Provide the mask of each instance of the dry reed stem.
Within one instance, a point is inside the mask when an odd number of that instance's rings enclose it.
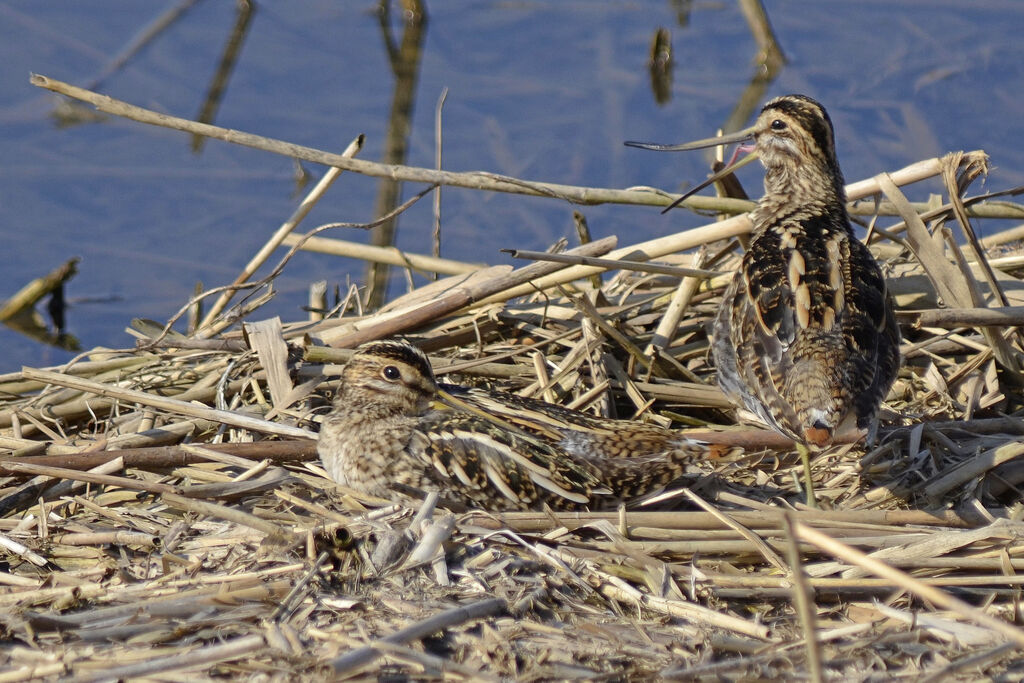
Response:
[[[897,315],[900,319],[917,327],[939,327],[946,328],[977,327],[989,326],[994,327],[1003,327],[1024,326],[1024,306],[1007,306],[990,308],[950,308],[919,310],[900,310]]]
[[[297,462],[316,458],[315,443],[307,438],[302,440],[241,443],[212,444],[204,446],[202,454],[187,446],[144,446],[121,450],[116,449],[91,453],[82,453],[77,448],[74,453],[66,454],[11,458],[0,458],[0,474],[9,475],[8,464],[19,463],[61,467],[69,469],[86,469],[114,461],[123,462],[126,467],[145,469],[155,469],[186,465],[211,459],[207,451],[237,455],[250,465],[252,460],[269,459],[277,463]]]
[[[573,186],[516,179],[483,172],[460,173],[364,161],[295,144],[171,116],[136,106],[38,74],[31,74],[30,84],[90,103],[101,111],[148,124],[161,126],[354,172],[373,177],[491,191],[557,198],[580,204],[620,203],[663,207],[672,203],[678,195],[651,188],[628,189],[624,190]],[[855,200],[880,191],[874,180],[865,180],[848,186],[847,194],[852,203],[851,210],[855,215],[898,215],[898,209],[886,204],[859,206]],[[692,196],[680,205],[698,211],[743,213],[753,209],[752,201],[715,197]],[[1003,218],[1024,216],[1024,208],[1012,204],[1006,207],[986,206],[984,211],[972,206],[967,209],[970,216]],[[897,183],[913,182],[939,174],[939,160],[931,159],[906,167],[907,179]],[[915,205],[914,209],[923,209],[924,205]]]
[[[291,392],[293,388],[287,365],[288,361],[288,349],[283,336],[283,328],[279,316],[267,320],[245,324],[243,327],[249,347],[255,351],[266,376],[268,385],[275,410],[282,410],[286,407],[285,400]]]
[[[503,292],[522,283],[532,283],[528,287],[548,273],[559,270],[561,266],[555,264],[536,263],[478,283],[467,283],[463,286],[454,288],[438,299],[414,306],[407,310],[392,314],[392,319],[366,326],[357,331],[335,336],[326,332],[321,335],[332,346],[353,348],[366,341],[395,335],[468,306],[476,304],[496,292]],[[605,253],[615,245],[617,238],[609,237],[573,249],[568,252],[589,255]]]
[[[146,405],[187,416],[214,421],[254,431],[291,437],[315,438],[316,434],[308,430],[250,417],[235,412],[207,408],[175,399],[165,398],[145,392],[108,385],[77,377],[27,368],[23,368],[22,373],[25,377],[60,386],[72,388],[120,401]]]
[[[952,490],[1006,462],[1024,455],[1024,443],[1017,442],[1005,444],[980,454],[954,468],[933,481],[926,484],[924,494],[931,498],[938,498]]]
[[[688,489],[684,491],[687,497],[703,509],[751,543],[766,560],[779,571],[787,572],[791,570],[778,554],[773,551],[767,544],[752,531],[728,515],[715,508]],[[784,521],[790,518],[784,516]]]
[[[231,284],[237,286],[247,282],[270,257],[274,250],[283,244],[286,238],[308,214],[342,172],[339,168],[331,167],[310,191],[289,218],[278,229],[243,269],[242,273]],[[206,329],[224,309],[236,290],[227,288],[213,304],[200,324],[196,334],[199,338],[206,336]],[[363,135],[358,135],[340,155],[344,158],[353,158],[361,149],[365,139]]]
[[[594,266],[606,270],[622,270],[670,275],[680,277],[690,277],[699,279],[709,279],[723,274],[721,272],[704,270],[697,268],[689,268],[670,266],[640,261],[574,256],[564,253],[541,252],[517,249],[504,250],[513,258],[555,262],[575,265]]]
[[[795,533],[795,522],[792,516],[786,515],[784,521],[787,540],[787,556],[790,564],[788,575],[792,582],[792,591],[793,599],[801,626],[805,643],[809,679],[815,683],[821,683],[823,678],[821,654],[816,623],[814,596],[804,577],[799,545]]]
[[[963,260],[958,248],[947,237],[945,228],[939,228],[934,234],[928,230],[921,218],[902,194],[890,175],[882,173],[875,177],[885,193],[899,208],[907,227],[907,240],[936,290],[948,306],[967,308],[979,307],[983,303],[977,282],[968,269],[961,264]],[[985,326],[982,331],[1002,364],[1013,371],[1020,371],[1017,356],[1008,344],[994,331]],[[977,161],[957,156],[956,161],[961,164],[972,165]],[[939,172],[946,173],[950,160],[944,160]],[[947,241],[954,258],[952,262],[947,252]],[[954,265],[954,261],[961,266]]]
[[[1018,648],[1024,647],[1024,631],[1002,620],[996,618],[934,587],[930,586],[859,551],[797,521],[794,526],[798,538],[814,545],[844,561],[861,567],[871,573],[888,580],[937,606],[953,611],[970,620],[996,631],[1015,643]]]
[[[182,490],[178,487],[166,484],[145,482],[129,478],[89,472],[17,462],[7,462],[6,467],[10,472],[31,474],[62,479],[73,480],[153,493],[177,493]]]
[[[32,280],[7,300],[0,302],[0,321],[9,321],[17,316],[30,314],[37,302],[60,287],[68,280],[74,276],[77,271],[78,257],[69,260],[43,277]]]
[[[459,261],[403,251],[395,247],[381,247],[332,238],[312,237],[304,240],[299,236],[289,235],[281,242],[285,246],[295,246],[301,244],[299,248],[305,251],[357,259],[410,268],[417,271],[447,275],[457,275],[471,272],[484,268],[487,264],[468,263]]]
[[[149,675],[179,671],[188,671],[210,664],[233,660],[266,647],[266,640],[261,636],[253,635],[234,639],[222,644],[201,647],[167,656],[132,664],[116,665],[91,671],[83,671],[68,678],[69,683],[92,683],[114,679],[127,679]]]

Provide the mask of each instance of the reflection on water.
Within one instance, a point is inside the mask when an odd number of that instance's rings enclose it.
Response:
[[[659,27],[655,32],[651,44],[648,65],[651,77],[651,89],[656,103],[660,106],[667,105],[671,101],[672,72],[674,65],[672,57],[671,33],[666,27]]]
[[[150,108],[333,151],[362,132],[368,136],[361,158],[433,167],[436,153],[433,104],[447,87],[443,128],[444,168],[482,170],[527,179],[602,187],[651,185],[674,191],[705,178],[707,161],[698,155],[649,156],[622,148],[623,139],[686,140],[744,126],[763,101],[783,92],[805,92],[822,101],[834,117],[845,174],[852,181],[954,149],[988,149],[997,169],[988,187],[1001,188],[1024,183],[1024,151],[1005,144],[1021,119],[1024,49],[1014,30],[1024,22],[1024,5],[1013,0],[955,2],[769,3],[770,25],[750,19],[758,3],[637,2],[437,3],[409,13],[404,5],[319,1],[290,5],[181,2],[160,13],[147,3],[95,1],[64,4],[0,4],[5,69],[0,70],[0,225],[7,258],[0,272],[0,301],[60,263],[81,256],[78,275],[65,285],[67,329],[86,347],[131,345],[123,329],[134,316],[165,320],[189,299],[198,281],[210,287],[231,282],[295,207],[295,164],[288,159],[96,115],[92,110],[52,99],[26,83],[30,71],[85,85]],[[637,241],[706,220],[678,210],[663,218],[653,209],[585,205],[448,188],[442,193],[442,257],[464,262],[507,262],[499,248],[542,249],[560,237],[574,237],[574,209],[597,238],[611,234]],[[303,253],[277,278],[275,299],[261,312],[298,320],[313,280],[341,286],[373,282],[372,296],[401,294],[407,276],[421,284],[428,276],[399,269],[365,274],[365,262]],[[344,173],[299,229],[330,222],[366,223],[421,188]],[[424,255],[432,252],[434,208],[423,202],[402,216],[402,230],[380,229],[371,237]],[[0,327],[8,366],[52,364],[69,357]],[[357,242],[372,238],[340,228],[327,235]],[[756,195],[760,172],[751,170],[741,180]],[[789,62],[771,52],[771,27]],[[319,179],[323,168],[303,169]]]
[[[66,316],[65,285],[77,272],[78,258],[73,258],[44,276],[31,281],[5,301],[0,302],[0,321],[10,329],[42,344],[69,351],[78,351],[81,347],[77,339],[66,331]],[[45,298],[47,301],[45,307],[48,317],[48,321],[37,308]]]
[[[235,4],[237,12],[236,19],[229,34],[222,56],[219,61],[212,80],[196,120],[202,123],[213,123],[215,116],[225,92],[244,41],[248,33],[255,7],[249,0],[238,0]],[[203,135],[193,135],[192,140],[192,148],[194,152],[200,152],[206,139]]]
[[[421,60],[421,50],[427,27],[427,15],[425,5],[419,0],[407,0],[403,4],[401,25],[403,34],[397,46],[392,38],[390,2],[380,2],[380,27],[394,80],[393,93],[386,132],[382,162],[389,164],[402,164],[406,162],[408,142],[415,99],[417,78]],[[371,261],[368,267],[366,281],[368,288],[365,301],[368,309],[376,309],[385,303],[390,275],[390,265]],[[382,217],[393,211],[400,203],[401,182],[385,178],[380,180],[374,212],[376,218]],[[382,247],[394,245],[398,218],[394,217],[371,229],[370,244]]]

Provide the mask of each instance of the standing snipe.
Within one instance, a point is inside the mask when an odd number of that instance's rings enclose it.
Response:
[[[670,430],[651,425],[618,420],[603,420],[547,403],[494,392],[448,387],[456,396],[451,405],[441,404],[442,396],[426,356],[413,346],[393,340],[362,344],[346,365],[332,410],[322,421],[318,449],[324,467],[335,481],[375,496],[408,500],[426,491],[437,490],[446,501],[497,510],[506,509],[608,507],[619,501],[654,492],[686,472],[706,454],[706,449],[689,443]]]
[[[808,449],[829,446],[840,427],[853,420],[859,429],[874,427],[881,402],[894,380],[899,364],[899,332],[882,273],[868,249],[854,237],[846,209],[844,182],[835,154],[833,128],[827,112],[817,101],[802,95],[786,95],[767,102],[753,126],[735,134],[674,146],[626,143],[660,150],[687,150],[752,139],[765,170],[765,193],[752,214],[752,238],[739,270],[726,291],[714,322],[712,349],[722,391],[774,429],[794,439],[803,459],[809,505],[814,505]]]

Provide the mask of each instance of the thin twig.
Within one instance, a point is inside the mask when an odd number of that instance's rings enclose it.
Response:
[[[454,607],[409,626],[382,639],[383,643],[401,645],[424,638],[438,631],[450,629],[463,623],[498,614],[507,608],[507,602],[501,598],[489,598],[466,605]],[[376,660],[383,653],[372,644],[345,654],[331,661],[331,665],[336,676],[345,676]]]
[[[862,567],[871,573],[884,578],[939,607],[953,611],[970,620],[996,631],[1016,643],[1018,647],[1024,647],[1024,630],[974,607],[942,590],[926,584],[900,570],[894,568],[824,534],[800,522],[794,522],[794,529],[798,538],[802,541],[809,543],[846,562]]]
[[[283,243],[286,238],[308,214],[337,178],[343,171],[335,166],[328,169],[319,182],[314,186],[292,214],[278,229],[243,269],[241,273],[213,304],[197,330],[196,336],[204,338],[207,326],[223,311],[233,294],[237,291],[236,287],[248,281],[255,272],[266,263],[272,253]],[[345,158],[352,158],[361,150],[366,137],[360,133],[340,155]]]
[[[783,517],[787,538],[787,553],[789,560],[789,577],[792,582],[792,593],[798,616],[803,629],[806,647],[808,676],[815,683],[821,683],[823,676],[821,656],[817,633],[813,592],[807,584],[803,571],[799,545],[794,529],[796,523],[792,515],[787,514]]]

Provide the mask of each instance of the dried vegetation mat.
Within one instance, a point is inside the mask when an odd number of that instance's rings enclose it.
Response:
[[[206,316],[195,316],[186,335],[136,322],[137,349],[93,351],[65,366],[0,376],[0,516],[2,633],[0,682],[34,678],[191,680],[213,677],[293,678],[740,679],[762,678],[963,680],[986,676],[1019,681],[1024,643],[1019,600],[1024,548],[1022,512],[1021,325],[1024,308],[1019,227],[976,240],[970,222],[977,216],[1022,220],[1023,208],[992,193],[967,198],[968,185],[986,166],[983,153],[955,154],[849,186],[853,214],[865,224],[900,305],[905,360],[874,444],[846,442],[818,456],[812,464],[823,511],[801,505],[799,458],[779,436],[741,423],[715,386],[706,330],[739,252],[727,238],[745,232],[742,202],[734,217],[651,242],[615,248],[614,239],[592,242],[522,267],[472,268],[413,290],[374,313],[361,312],[359,291],[346,296],[322,319],[284,323],[257,315],[269,281],[231,309],[229,289]],[[708,443],[708,474],[679,484],[655,501],[606,513],[448,511],[429,498],[416,510],[369,498],[330,482],[315,460],[315,428],[351,348],[362,340],[399,334],[426,349],[443,380],[497,387],[595,412],[673,425]],[[946,194],[925,204],[908,203],[898,186],[928,177],[943,178]],[[636,203],[668,203],[672,197],[649,189],[630,189]],[[533,183],[509,183],[529,195]]]

